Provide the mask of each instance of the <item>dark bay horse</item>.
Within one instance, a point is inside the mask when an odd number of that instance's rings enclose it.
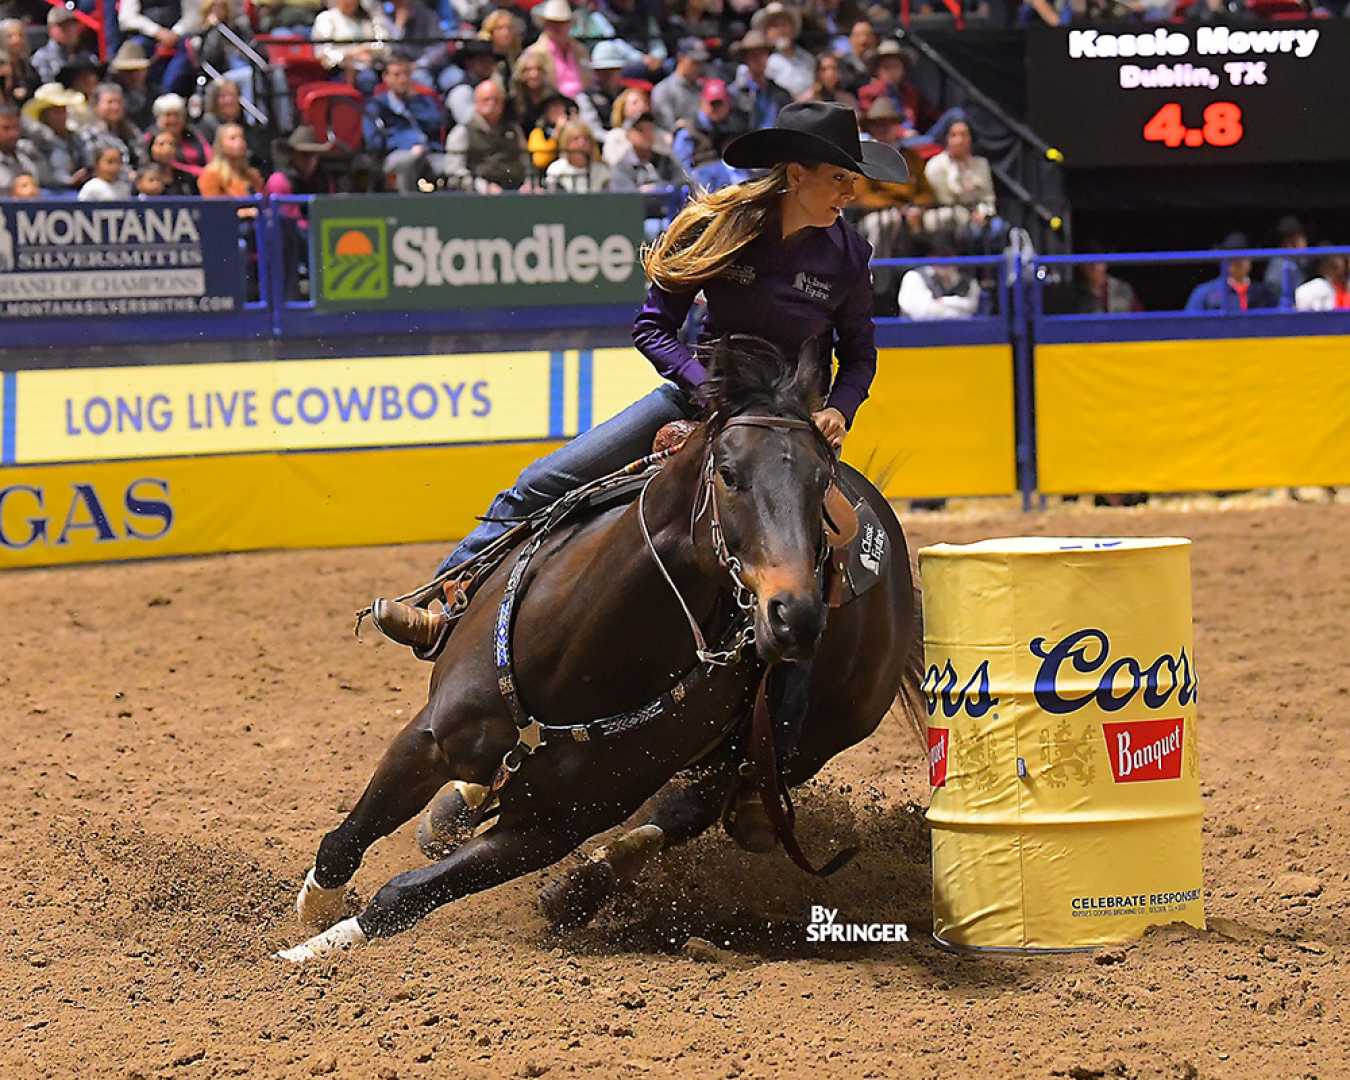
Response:
[[[729,829],[743,846],[762,851],[774,838],[736,827],[735,807],[748,805],[740,738],[765,663],[796,676],[783,681],[799,700],[800,727],[779,764],[787,786],[807,781],[833,756],[868,736],[899,698],[914,723],[922,650],[905,537],[891,509],[870,484],[865,495],[886,533],[891,552],[881,581],[850,604],[827,612],[816,568],[823,541],[822,501],[836,469],[832,453],[808,421],[818,402],[820,366],[813,349],[789,359],[764,340],[740,337],[717,344],[710,359],[709,420],[653,475],[640,500],[569,523],[544,539],[515,593],[513,685],[529,714],[550,725],[578,725],[663,698],[669,708],[608,737],[582,741],[553,738],[522,757],[495,797],[496,818],[432,864],[400,874],[384,885],[357,917],[340,920],[345,889],[369,847],[420,813],[448,782],[485,786],[500,778],[504,756],[526,738],[502,692],[497,625],[514,566],[510,557],[484,581],[433,668],[427,703],[392,741],[355,808],[322,842],[296,905],[303,922],[326,931],[279,955],[293,962],[402,931],[441,905],[555,863],[592,836],[620,824],[659,791],[650,821],[620,838],[546,892],[543,908],[556,925],[581,922],[648,858],[707,829],[730,804]],[[691,618],[715,644],[738,622],[753,627],[753,645],[737,661],[717,666],[696,663]],[[697,761],[688,783],[666,783]]]

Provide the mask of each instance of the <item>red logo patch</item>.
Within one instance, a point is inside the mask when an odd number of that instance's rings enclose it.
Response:
[[[947,774],[948,744],[948,729],[927,727],[929,750],[928,758],[930,782],[931,787],[936,788],[944,786]]]
[[[1102,724],[1114,781],[1118,783],[1176,779],[1180,778],[1182,765],[1183,717],[1167,719],[1108,723]]]

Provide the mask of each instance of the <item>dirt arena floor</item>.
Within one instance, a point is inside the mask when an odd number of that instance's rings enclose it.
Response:
[[[443,909],[410,934],[297,970],[268,957],[301,938],[290,904],[318,840],[357,796],[386,740],[420,703],[426,667],[374,637],[355,643],[348,613],[371,596],[421,581],[438,551],[427,547],[263,554],[0,575],[4,766],[0,774],[0,1077],[531,1077],[575,1074],[723,1077],[1326,1077],[1350,1075],[1347,858],[1350,854],[1350,505],[1249,505],[1238,501],[1213,509],[924,514],[906,518],[913,544],[1021,533],[1190,535],[1193,539],[1209,931],[1166,929],[1106,953],[1028,958],[952,956],[931,944],[925,771],[910,734],[891,721],[800,796],[800,835],[811,852],[857,837],[864,854],[828,883],[808,880],[779,855],[751,857],[712,833],[653,869],[633,895],[582,933],[550,936],[534,904],[541,886],[558,868]],[[909,923],[912,944],[807,945],[804,929],[812,902],[839,908],[842,920]],[[355,881],[362,897],[419,859],[410,828],[375,848]]]

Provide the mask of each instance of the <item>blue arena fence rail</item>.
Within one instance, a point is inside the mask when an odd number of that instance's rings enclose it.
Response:
[[[33,350],[110,345],[264,340],[279,343],[301,340],[338,341],[360,336],[433,336],[461,332],[476,340],[509,331],[532,338],[564,332],[586,336],[588,347],[627,339],[633,305],[613,304],[585,307],[443,311],[330,313],[318,311],[312,297],[301,295],[300,281],[314,277],[305,218],[314,195],[227,200],[233,207],[257,209],[248,226],[239,228],[243,301],[234,313],[151,316],[120,322],[112,335],[108,321],[44,318],[6,319],[6,344],[0,351],[0,371],[31,367]],[[1323,255],[1350,255],[1350,245],[1299,249],[1280,248],[1034,256],[1025,259],[1017,253],[933,258],[877,258],[873,268],[903,270],[926,265],[951,265],[974,270],[986,279],[993,301],[991,308],[968,318],[937,320],[877,317],[877,344],[883,348],[1007,343],[1014,364],[1017,479],[1025,507],[1034,506],[1037,490],[1034,376],[1034,351],[1037,344],[1350,334],[1350,311],[1299,312],[1292,309],[1292,271],[1286,278],[1281,307],[1236,313],[1156,311],[1085,314],[1046,312],[1044,290],[1055,276],[1081,265],[1219,264],[1234,258],[1311,260]],[[651,195],[667,217],[677,211],[685,193],[675,189]]]

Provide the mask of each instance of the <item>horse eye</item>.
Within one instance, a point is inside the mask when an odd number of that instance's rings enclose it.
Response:
[[[730,489],[736,489],[737,485],[737,478],[735,472],[729,465],[724,464],[719,466],[718,470],[718,474],[724,485]]]

